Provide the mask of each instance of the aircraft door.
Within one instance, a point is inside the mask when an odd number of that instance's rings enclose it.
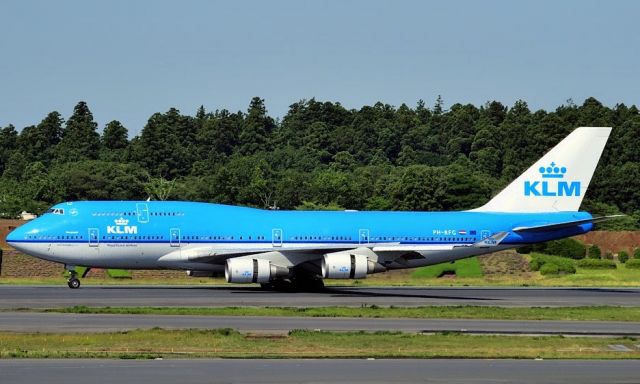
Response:
[[[367,229],[360,229],[359,232],[359,244],[368,244],[369,242],[369,230]]]
[[[88,236],[89,246],[92,247],[98,247],[99,243],[99,229],[97,228],[89,228],[88,231]]]
[[[148,223],[149,221],[149,214],[148,207],[146,203],[138,203],[137,205],[136,203],[137,218],[139,223]]]
[[[281,247],[282,245],[283,240],[282,237],[282,229],[272,229],[272,245],[275,247]]]
[[[178,228],[171,228],[170,231],[170,246],[173,247],[180,247],[181,243],[181,238],[180,229]]]

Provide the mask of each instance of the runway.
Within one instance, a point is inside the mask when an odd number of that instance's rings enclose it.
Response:
[[[59,286],[18,286],[0,285],[0,308],[40,308],[65,307],[77,305],[94,306],[281,306],[293,307],[378,305],[387,306],[468,305],[518,307],[545,306],[551,307],[564,306],[640,306],[640,288],[515,288],[457,287],[453,288],[409,287],[376,288],[358,287],[330,288],[320,293],[301,293],[264,291],[255,287],[201,286],[86,286],[72,291],[62,281]]]
[[[104,384],[124,381],[146,384],[233,382],[238,383],[448,383],[576,383],[591,384],[638,383],[639,360],[594,361],[554,360],[543,361],[527,360],[449,360],[445,359],[427,360],[361,360],[355,359],[333,360],[238,360],[216,359],[180,360],[27,360],[0,360],[0,383],[22,384],[29,383],[67,384],[75,378],[87,383]]]
[[[18,312],[0,312],[0,331],[31,332],[104,332],[159,327],[167,329],[185,329],[192,328],[203,329],[232,328],[246,332],[286,332],[297,329],[336,331],[396,331],[416,333],[457,332],[473,334],[542,335],[605,336],[640,336],[640,323],[603,321],[528,321],[512,320],[436,319],[350,318],[282,317],[212,316],[168,315],[75,314]]]

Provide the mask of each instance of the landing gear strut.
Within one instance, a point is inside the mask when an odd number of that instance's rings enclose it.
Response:
[[[67,267],[68,271],[69,271],[70,275],[67,281],[68,287],[72,289],[76,289],[80,287],[80,281],[77,277],[77,273],[74,268],[75,267]]]

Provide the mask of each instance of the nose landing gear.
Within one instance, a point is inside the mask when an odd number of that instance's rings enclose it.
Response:
[[[68,287],[72,289],[76,289],[80,287],[81,284],[79,279],[77,278],[77,274],[78,275],[73,266],[65,266],[69,272],[70,274],[68,279],[67,282]]]

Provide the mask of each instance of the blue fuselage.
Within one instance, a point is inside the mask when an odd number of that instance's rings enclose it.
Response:
[[[274,211],[206,203],[125,201],[121,202],[81,201],[56,205],[42,216],[16,229],[7,236],[7,241],[15,247],[35,256],[59,262],[92,266],[138,268],[163,267],[152,262],[175,248],[185,249],[207,246],[224,249],[243,247],[272,248],[276,250],[313,244],[320,245],[387,244],[410,245],[472,244],[497,232],[510,231],[501,246],[512,247],[586,233],[593,227],[590,223],[569,228],[520,234],[511,232],[513,228],[553,224],[591,218],[591,214],[584,212],[529,213],[447,212],[308,211]],[[83,261],[82,251],[90,254],[99,250],[99,256],[94,255]]]

